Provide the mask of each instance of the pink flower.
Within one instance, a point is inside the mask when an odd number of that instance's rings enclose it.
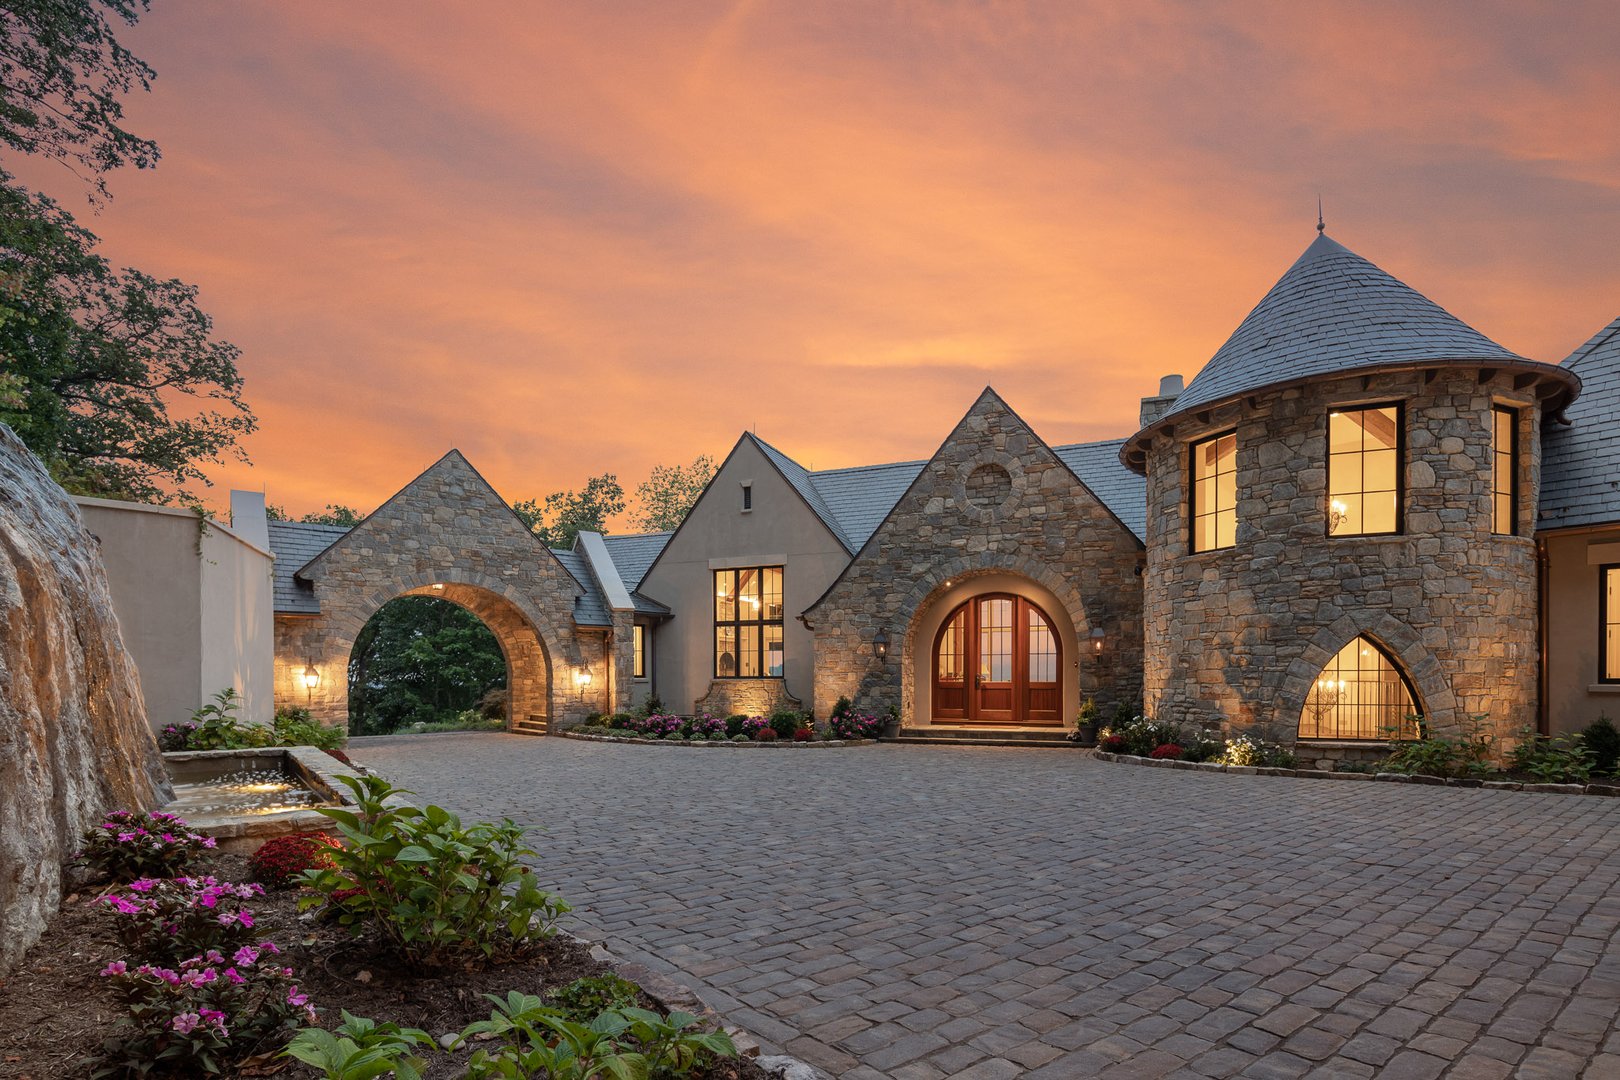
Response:
[[[250,967],[258,960],[260,950],[250,945],[244,945],[237,950],[233,958],[236,964],[246,967]],[[267,948],[274,948],[269,943],[265,943]]]
[[[172,1027],[179,1034],[190,1034],[198,1025],[201,1019],[197,1013],[188,1012],[177,1015],[172,1021]]]
[[[127,963],[121,960],[110,962],[99,974],[104,977],[118,975],[123,975],[127,973]]]
[[[130,832],[120,832],[117,836],[117,840],[122,843],[128,843],[134,841],[136,833]]]
[[[206,848],[211,849],[215,848],[217,842],[215,838],[211,836],[203,838],[203,846]]]
[[[287,1004],[297,1007],[308,1005],[308,999],[307,995],[300,992],[296,986],[292,986],[288,988],[287,1000]]]
[[[228,981],[233,985],[243,985],[247,980],[239,974],[234,967],[230,967],[225,970],[225,975]]]

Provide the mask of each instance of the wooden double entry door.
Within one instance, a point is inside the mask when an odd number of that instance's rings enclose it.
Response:
[[[1022,725],[1058,725],[1062,724],[1061,642],[1049,617],[1038,606],[1021,596],[993,593],[973,597],[954,610],[945,620],[935,638],[933,653],[932,722],[988,723]]]

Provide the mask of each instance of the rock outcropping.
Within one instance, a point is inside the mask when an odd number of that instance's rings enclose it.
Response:
[[[0,424],[0,973],[15,964],[59,906],[63,860],[71,857],[81,832],[106,808],[156,808],[170,796],[161,755],[147,720],[136,669],[123,645],[96,539],[86,531],[74,504],[9,428]]]

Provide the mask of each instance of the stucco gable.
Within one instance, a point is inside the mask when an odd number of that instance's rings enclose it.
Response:
[[[439,525],[464,542],[466,549],[488,554],[491,558],[520,557],[529,568],[566,582],[578,596],[586,588],[541,541],[459,450],[452,449],[299,569],[295,577],[307,582],[317,582],[333,562],[351,554],[364,561],[375,548],[391,549],[414,542],[428,545],[443,543],[443,536],[429,537],[429,526]]]
[[[932,542],[944,559],[955,555],[970,544],[967,538],[946,535],[953,529],[1023,518],[1031,539],[1077,514],[1116,532],[1119,543],[1140,551],[1141,539],[1014,410],[988,385],[919,472],[833,585],[803,613],[808,617],[831,598],[846,580],[859,577],[867,565],[881,560],[900,538],[893,535],[897,529],[909,529],[913,517],[941,523],[940,536]]]

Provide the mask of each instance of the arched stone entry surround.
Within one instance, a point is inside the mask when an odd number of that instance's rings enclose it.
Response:
[[[302,568],[297,576],[313,590],[319,614],[277,617],[276,704],[307,707],[324,724],[347,724],[347,662],[363,625],[386,603],[406,595],[432,596],[458,604],[479,617],[493,631],[507,657],[513,730],[544,731],[549,721],[576,722],[589,713],[628,706],[629,618],[616,619],[614,627],[585,628],[568,619],[581,586],[457,450],[451,452]],[[303,684],[305,668],[312,665],[320,672],[320,682],[312,691]]]
[[[1140,701],[1142,644],[1141,542],[992,390],[986,389],[840,577],[803,616],[816,634],[815,711],[825,716],[839,696],[849,696],[859,707],[876,710],[895,704],[908,724],[927,719],[928,680],[919,677],[919,655],[929,653],[940,618],[969,596],[999,588],[1032,599],[1052,618],[1064,643],[1064,721],[1071,724],[1081,696],[1094,695],[1105,711],[1122,701],[1134,707]],[[891,641],[887,657],[877,657],[873,642],[880,633]],[[1092,630],[1101,630],[1102,650],[1092,648]]]

